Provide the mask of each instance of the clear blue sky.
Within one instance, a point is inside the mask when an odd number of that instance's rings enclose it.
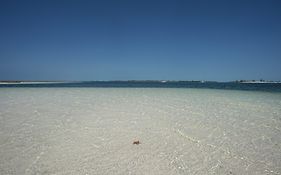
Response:
[[[114,0],[110,1],[104,0],[97,1],[93,0],[53,0],[36,0],[32,1],[24,0],[0,0],[0,80],[102,80],[155,79],[186,80],[211,80],[224,81],[240,79],[258,79],[281,80],[281,0],[275,0],[184,0],[180,1],[172,0],[168,1],[138,0]]]

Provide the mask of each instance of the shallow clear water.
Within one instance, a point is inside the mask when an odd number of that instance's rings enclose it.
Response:
[[[281,93],[227,90],[159,88],[155,89],[147,88],[0,88],[0,174],[281,174]],[[141,142],[138,146],[132,144],[135,139]]]

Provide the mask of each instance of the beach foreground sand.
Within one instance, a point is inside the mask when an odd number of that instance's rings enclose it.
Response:
[[[158,174],[281,174],[281,93],[276,93],[224,90],[194,89],[128,88],[0,88],[0,174]],[[140,144],[132,144],[138,140]]]

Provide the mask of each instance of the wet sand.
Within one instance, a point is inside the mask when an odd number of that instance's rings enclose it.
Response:
[[[276,93],[245,91],[197,89],[126,88],[0,88],[0,174],[238,174],[281,174],[281,93]],[[140,144],[133,144],[135,140],[140,140]]]

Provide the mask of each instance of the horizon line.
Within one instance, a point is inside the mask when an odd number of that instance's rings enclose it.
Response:
[[[227,82],[281,82],[281,80],[273,80],[257,79],[259,80],[253,79],[245,79],[229,80],[225,81],[211,80],[176,80],[158,79],[143,79],[137,80],[139,79],[133,79],[121,80],[115,79],[117,80],[0,80],[0,82],[38,82],[117,82],[115,81],[122,82],[127,82],[131,81],[140,82],[146,81],[169,82],[222,82],[220,83]]]

